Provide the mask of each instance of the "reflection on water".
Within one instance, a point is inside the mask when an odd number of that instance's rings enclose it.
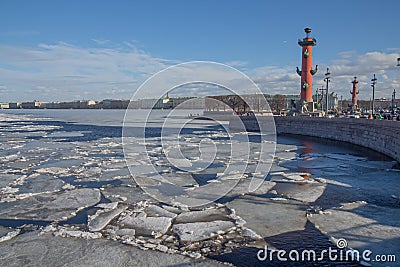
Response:
[[[309,155],[315,153],[315,150],[313,146],[314,145],[312,142],[308,141],[302,141],[300,147],[299,156],[305,158],[303,159],[307,161],[311,159]],[[299,166],[298,171],[301,172],[309,173],[311,170],[307,168],[301,167],[300,168]]]
[[[315,144],[309,141],[303,141],[301,142],[300,143],[300,156],[303,156],[309,154],[315,153],[314,145]]]

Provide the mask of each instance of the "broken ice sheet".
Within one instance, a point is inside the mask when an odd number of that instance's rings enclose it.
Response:
[[[56,132],[52,132],[48,134],[46,134],[42,137],[58,138],[63,137],[80,137],[84,136],[84,132],[80,131],[68,131],[70,132],[62,131],[58,131]],[[86,131],[85,133],[87,133]]]
[[[89,218],[88,227],[90,231],[99,231],[106,227],[110,222],[124,211],[127,207],[123,207],[121,208],[110,210],[101,210],[97,211],[95,215],[94,215]]]
[[[305,224],[307,220],[306,215],[305,206],[299,202],[293,201],[289,201],[281,202],[254,196],[242,196],[226,204],[228,208],[234,209],[237,215],[244,219],[247,222],[245,226],[255,231],[255,232],[263,237],[273,236],[278,234],[300,230],[304,230]]]
[[[62,151],[74,148],[72,143],[64,142],[55,142],[44,140],[30,140],[30,141],[26,143],[22,151],[24,152],[29,151],[35,152],[40,151],[48,151],[46,152],[53,151],[57,151],[62,150]]]
[[[210,238],[214,236],[219,231],[224,232],[230,229],[236,225],[230,221],[222,221],[216,220],[218,221],[188,223],[176,224],[173,225],[172,230],[175,234],[179,236],[179,240],[184,243],[187,242],[192,242],[205,240]]]
[[[165,173],[161,176],[169,182],[175,185],[180,186],[198,186],[198,184],[195,179],[193,179],[192,175],[189,173]]]
[[[13,229],[1,226],[0,227],[0,238],[4,237],[5,236],[9,233],[13,231]]]
[[[295,145],[291,145],[285,144],[276,143],[276,152],[289,152],[296,151],[298,150],[300,146]]]
[[[312,171],[314,176],[327,177],[336,178],[340,178],[345,176],[351,179],[352,177],[353,179],[354,175],[351,175],[351,170],[350,172],[347,170],[343,170],[339,165],[339,169],[338,167],[333,168],[315,169]]]
[[[220,207],[222,208],[210,208],[202,210],[196,211],[190,211],[181,213],[175,218],[175,222],[173,223],[187,223],[202,222],[221,221],[231,221],[230,216],[229,218],[230,212],[225,208]]]
[[[249,194],[256,195],[262,195],[267,193],[274,187],[276,183],[275,182],[267,181],[263,181],[260,185],[255,191],[250,192],[250,187],[251,179],[247,179],[239,182],[226,196],[228,197],[232,197],[236,196]]]
[[[110,169],[106,170],[102,169],[102,172],[99,178],[100,181],[109,180],[113,180],[123,178],[130,178],[131,176],[131,175],[128,168],[126,166],[125,168],[117,169]]]
[[[128,165],[128,167],[133,176],[139,175],[150,174],[157,172],[152,164],[145,164],[147,165],[142,164],[140,165]],[[128,160],[128,164],[130,163]]]
[[[22,177],[22,175],[8,174],[0,173],[0,188],[2,188],[7,186],[18,179],[18,178]]]
[[[35,169],[35,172],[39,174],[47,174],[55,176],[56,175],[68,175],[70,172],[71,171],[67,168],[55,167],[39,168],[41,167],[40,165],[38,169]]]
[[[348,242],[348,247],[354,248],[360,251],[367,249],[371,251],[375,254],[395,254],[399,255],[400,251],[399,241],[400,239],[400,224],[399,220],[400,212],[398,208],[381,207],[373,205],[348,205],[353,203],[348,203],[342,207],[329,209],[317,214],[311,214],[307,219],[314,224],[321,232],[336,239],[343,238]]]
[[[277,193],[285,196],[292,199],[298,200],[304,202],[314,202],[324,193],[326,186],[326,184],[311,184],[305,183],[307,184],[287,183],[281,183],[277,182],[274,188],[277,192]]]
[[[66,159],[50,159],[46,161],[41,163],[39,167],[42,168],[54,167],[63,168],[68,168],[77,167],[86,162],[82,157],[78,158],[74,159],[74,158],[69,157]]]
[[[19,190],[19,193],[31,193],[52,192],[61,190],[65,183],[61,180],[53,176],[48,175],[34,174],[27,177],[22,185],[18,186]]]
[[[182,193],[177,192],[174,197],[174,201],[190,206],[195,206],[193,207],[202,206],[208,204],[221,198],[227,195],[238,182],[240,180],[225,180],[218,183],[212,183],[208,184],[198,187],[194,187],[186,190]]]
[[[136,203],[142,201],[151,199],[151,197],[147,194],[139,187],[117,186],[108,186],[101,189],[103,195],[108,199],[112,201],[117,201],[126,203],[131,204]]]
[[[61,221],[73,217],[77,211],[96,204],[100,201],[100,191],[97,189],[92,189],[84,188],[75,190],[50,193],[46,193],[29,197],[24,199],[9,203],[0,203],[0,218],[5,219],[41,220],[42,221]]]
[[[135,229],[136,235],[152,236],[159,237],[163,235],[167,232],[170,227],[172,223],[172,219],[169,217],[148,217],[145,213],[141,213],[137,215],[128,216],[120,219],[119,224],[126,228],[130,228]]]
[[[49,233],[41,235],[34,235],[27,233],[15,238],[5,243],[0,243],[0,257],[4,266],[25,266],[28,261],[31,266],[57,266],[61,265],[70,267],[79,265],[84,266],[122,266],[128,263],[138,266],[160,266],[161,263],[165,266],[194,266],[198,267],[207,266],[227,266],[216,261],[208,260],[195,260],[181,255],[173,254],[168,254],[156,251],[146,251],[132,246],[128,246],[111,240],[99,239],[64,238],[56,237]]]
[[[276,152],[275,150],[275,157],[279,159],[280,160],[289,160],[297,158],[298,155],[296,151],[288,150],[286,149],[282,151],[277,150]]]
[[[310,175],[309,173],[289,172],[273,172],[269,174],[270,180],[276,182],[280,182],[295,183],[313,181],[313,179],[309,180],[310,179]]]
[[[148,217],[165,217],[174,218],[178,215],[165,209],[156,205],[149,205],[144,210]]]
[[[178,168],[191,168],[192,166],[192,165],[191,161],[185,158],[179,158],[167,157],[168,161],[174,166]]]
[[[0,226],[0,243],[3,242],[7,241],[17,236],[21,231],[20,229],[15,229],[17,230],[12,229],[8,229],[8,231],[4,232],[4,228]]]

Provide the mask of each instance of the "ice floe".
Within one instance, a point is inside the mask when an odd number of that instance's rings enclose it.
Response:
[[[173,232],[178,235],[180,242],[192,242],[205,240],[217,235],[217,232],[226,233],[224,232],[235,226],[234,222],[226,221],[220,221],[216,220],[218,221],[204,222],[185,223],[179,224],[175,224],[172,228]]]
[[[90,217],[89,218],[88,226],[89,230],[93,232],[102,230],[103,229],[115,218],[121,214],[127,207],[122,207],[122,208],[107,210],[100,210],[96,212],[96,214]]]
[[[6,241],[7,241],[17,236],[21,231],[20,229],[12,230],[14,229],[7,228],[0,226],[0,243]]]
[[[360,251],[367,249],[375,254],[400,254],[398,243],[400,236],[400,224],[397,218],[400,216],[399,209],[394,208],[382,207],[368,204],[364,202],[355,202],[353,203],[345,203],[340,207],[327,210],[321,213],[311,215],[307,218],[311,222],[323,233],[336,239],[343,238],[347,241],[349,247],[356,249]]]
[[[279,234],[299,230],[303,230],[307,221],[305,207],[299,202],[286,200],[285,202],[277,201],[259,197],[251,196],[242,196],[226,204],[228,207],[235,210],[237,215],[244,219],[246,222],[245,226],[255,231],[259,235],[263,237],[273,236]]]
[[[53,221],[58,221],[65,220],[74,216],[76,212],[90,206],[97,204],[100,200],[100,191],[96,189],[81,188],[83,189],[78,189],[52,193],[44,193],[39,195],[35,195],[27,198],[10,203],[0,203],[0,217],[6,219],[23,219],[30,220]]]
[[[140,235],[149,236],[159,237],[165,234],[171,226],[172,220],[170,217],[149,217],[144,213],[138,213],[140,214],[129,216],[129,215],[121,219],[120,223],[123,227],[135,229],[136,234]]]

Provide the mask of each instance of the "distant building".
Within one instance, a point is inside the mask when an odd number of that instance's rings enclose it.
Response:
[[[68,109],[79,108],[79,103],[69,102],[54,102],[56,103],[51,103],[51,105],[49,105],[45,108],[54,109]]]
[[[95,108],[95,106],[97,102],[93,100],[75,100],[77,101],[67,102],[53,102],[41,103],[40,108],[49,109],[86,109]]]
[[[129,104],[129,100],[118,100],[110,99],[106,99],[102,101],[101,102],[101,108],[106,109],[125,109],[127,108]]]
[[[72,102],[72,108],[75,109],[86,109],[93,108],[96,103],[96,101],[92,100],[77,100]]]
[[[87,103],[88,108],[92,108],[96,105],[97,101],[93,100],[88,100]]]
[[[132,100],[134,101],[130,101],[129,106],[130,109],[139,109],[143,108],[141,106],[141,100]]]
[[[41,104],[41,102],[36,100],[35,100],[31,102],[22,102],[21,104],[21,108],[24,109],[35,109],[40,108]]]
[[[167,109],[172,108],[172,102],[170,101],[166,101],[162,99],[142,99],[140,100],[139,100],[141,104],[140,105],[141,109]]]
[[[9,105],[9,109],[17,109],[21,108],[21,103],[14,102],[12,103],[8,103]]]
[[[0,109],[9,109],[9,103],[0,103]]]
[[[57,102],[47,102],[49,103],[45,103],[44,105],[41,105],[41,108],[48,109],[56,109],[60,108],[59,104],[61,103]]]
[[[130,108],[133,109],[170,109],[174,108],[185,109],[204,109],[205,105],[205,98],[187,97],[181,97],[173,98],[167,97],[169,98],[151,99],[146,99],[134,100],[130,102]]]
[[[185,109],[204,109],[205,107],[205,98],[191,97],[180,97],[176,98],[170,98],[170,100],[172,104],[172,108]]]

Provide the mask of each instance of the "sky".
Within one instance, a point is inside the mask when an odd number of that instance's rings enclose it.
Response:
[[[331,72],[330,90],[346,99],[350,98],[351,82],[355,75],[359,81],[360,99],[369,99],[373,93],[369,82],[375,72],[378,80],[375,96],[390,98],[394,88],[400,93],[400,67],[396,66],[400,51],[399,18],[400,1],[394,0],[371,1],[367,0],[308,1],[202,0],[135,1],[123,0],[24,0],[1,0],[0,8],[0,102],[25,101],[66,101],[82,99],[130,99],[137,88],[147,79],[159,71],[173,65],[190,61],[211,61],[226,64],[238,69],[253,79],[264,93],[275,94],[300,94],[300,78],[296,73],[296,66],[301,66],[301,48],[296,42],[305,36],[304,27],[312,28],[311,36],[317,39],[317,45],[313,49],[313,65],[318,64],[320,70],[314,77],[314,91],[325,84],[323,80],[327,66]]]

